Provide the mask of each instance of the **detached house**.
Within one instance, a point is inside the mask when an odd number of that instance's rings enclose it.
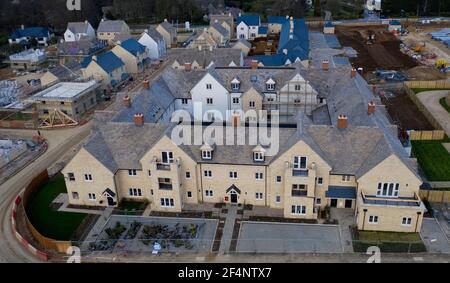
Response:
[[[236,34],[238,39],[244,39],[251,40],[259,36],[259,28],[261,25],[261,21],[260,16],[256,15],[242,15],[237,18],[236,23],[237,24],[236,29]]]
[[[96,37],[95,31],[94,29],[88,21],[84,21],[86,22],[69,22],[66,30],[64,34],[64,38],[65,42],[73,42],[82,40],[94,40]]]
[[[234,16],[230,13],[228,14],[213,14],[209,15],[210,25],[212,25],[216,23],[218,23],[224,27],[229,33],[230,37],[234,38],[235,25]]]
[[[84,79],[93,79],[100,82],[104,90],[105,89],[117,86],[120,82],[128,78],[128,75],[126,71],[125,63],[111,51],[100,55],[85,59],[82,63],[82,67],[81,71]]]
[[[48,46],[48,42],[53,36],[53,35],[48,28],[40,27],[31,27],[25,28],[23,24],[20,29],[18,29],[11,34],[9,40],[9,44],[19,44],[27,46],[29,45],[31,39],[35,38],[39,46]]]
[[[163,37],[167,48],[171,48],[176,46],[177,42],[177,32],[176,28],[165,19],[163,22],[156,27],[156,31],[160,33]]]
[[[115,37],[116,39],[118,35],[130,35],[130,29],[128,25],[122,20],[104,20],[102,19],[97,30],[97,39],[110,44],[114,43]]]
[[[156,60],[162,58],[166,53],[166,44],[164,38],[155,28],[149,27],[141,36],[138,41],[148,49],[148,57],[151,59]]]
[[[222,47],[226,45],[227,45],[230,40],[230,32],[224,26],[217,22],[217,23],[212,24],[208,29],[209,34],[210,34],[216,43],[217,45]]]
[[[127,73],[130,74],[134,74],[142,72],[144,70],[148,60],[148,51],[146,47],[138,42],[135,38],[129,39],[115,46],[112,50],[113,53],[122,60],[125,64]]]

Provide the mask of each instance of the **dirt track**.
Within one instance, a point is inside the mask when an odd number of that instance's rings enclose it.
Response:
[[[416,61],[401,52],[399,46],[401,42],[396,37],[390,33],[383,27],[359,27],[350,27],[352,28],[342,27],[337,28],[337,35],[341,45],[345,47],[349,46],[355,49],[358,53],[358,57],[349,59],[355,67],[363,67],[365,73],[371,72],[378,68],[397,70],[406,70],[414,67],[418,65]],[[368,36],[369,33],[375,33],[375,44],[367,44]]]

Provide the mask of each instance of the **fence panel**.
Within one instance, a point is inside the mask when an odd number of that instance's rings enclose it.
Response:
[[[423,199],[427,199],[429,202],[446,203],[450,203],[450,191],[438,190],[420,190],[419,192],[419,196]]]

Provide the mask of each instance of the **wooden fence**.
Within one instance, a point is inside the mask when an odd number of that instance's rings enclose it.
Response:
[[[430,202],[445,203],[450,203],[450,191],[438,190],[420,190],[419,193],[420,198],[422,199],[426,199]]]
[[[410,88],[414,88],[431,89],[450,89],[450,81],[446,80],[439,80],[435,81],[408,81],[404,82],[404,85]]]
[[[26,223],[28,229],[35,239],[43,248],[65,253],[72,244],[70,241],[59,241],[43,236],[32,224],[28,217],[26,209],[28,205],[30,200],[34,195],[49,179],[47,170],[45,170],[34,178],[26,188],[23,194],[23,200],[21,204],[22,207],[25,211],[24,215]]]
[[[425,131],[415,131],[415,130],[410,132],[410,140],[414,141],[421,140],[443,140],[445,136],[445,132],[443,130]]]

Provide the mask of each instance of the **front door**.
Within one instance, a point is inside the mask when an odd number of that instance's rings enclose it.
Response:
[[[337,207],[337,199],[331,199],[330,207]]]
[[[352,200],[347,199],[346,201],[345,199],[345,208],[352,208]]]
[[[115,204],[115,203],[113,198],[108,196],[107,198],[108,202],[109,207],[110,206],[114,206]]]
[[[238,196],[237,193],[234,192],[230,194],[230,202],[233,204],[237,204],[238,200]]]

